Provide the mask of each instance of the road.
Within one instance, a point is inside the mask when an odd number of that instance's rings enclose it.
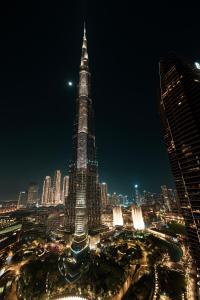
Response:
[[[196,290],[197,289],[196,284],[196,275],[194,271],[194,268],[192,264],[192,259],[190,255],[188,247],[187,249],[184,244],[178,245],[182,248],[183,255],[179,264],[176,263],[166,262],[166,265],[171,268],[173,268],[177,270],[184,271],[186,280],[186,291],[187,298],[183,298],[183,299],[188,300],[195,300],[197,299],[197,295]],[[173,244],[174,242],[173,238],[168,235],[149,229],[147,229],[147,231],[159,238],[165,240],[169,242],[170,240]]]

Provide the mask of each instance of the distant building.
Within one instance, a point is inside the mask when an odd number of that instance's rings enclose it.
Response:
[[[120,201],[118,196],[116,192],[114,192],[111,197],[111,205],[114,205],[115,206],[120,204]]]
[[[64,214],[59,212],[58,210],[57,212],[53,212],[48,215],[47,222],[47,233],[52,233],[52,232],[57,230],[58,229],[62,226],[64,225]]]
[[[149,206],[147,205],[151,206],[155,203],[154,194],[150,192],[144,190],[143,193],[143,204]]]
[[[101,182],[101,203],[103,208],[107,207],[108,205],[108,192],[107,183],[103,182],[102,184]]]
[[[18,206],[19,207],[26,207],[27,205],[28,195],[27,191],[22,191],[19,193]]]
[[[38,184],[34,183],[30,183],[28,189],[27,204],[28,206],[35,205],[37,204],[39,199],[38,198],[39,187]]]
[[[60,203],[61,201],[61,174],[60,170],[56,170],[55,172],[53,184],[53,185],[52,202],[54,203],[51,203],[56,205]]]
[[[107,196],[108,200],[108,204],[111,205],[111,201],[112,203],[111,198],[111,194],[108,193]]]
[[[135,184],[134,189],[135,187],[135,202],[137,205],[141,205],[141,197],[139,193],[138,184]]]
[[[170,200],[171,196],[170,193],[166,185],[162,185],[161,187],[163,200],[165,207],[169,213],[170,212],[172,211],[171,202],[171,198]]]
[[[65,198],[68,196],[69,186],[69,176],[64,176],[63,179],[62,195],[62,204],[66,203],[65,202]]]
[[[129,202],[128,197],[126,194],[123,198],[123,205],[126,206],[127,206]]]
[[[189,244],[199,274],[200,276],[200,65],[197,63],[189,63],[172,54],[160,60],[160,94],[161,92],[160,108],[164,131],[164,140],[166,145],[178,196],[185,221]]]
[[[44,205],[50,205],[51,203],[51,178],[50,176],[46,176],[44,180],[43,187],[42,199],[41,204]]]

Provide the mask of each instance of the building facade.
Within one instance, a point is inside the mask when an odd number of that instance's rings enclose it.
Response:
[[[114,193],[111,195],[110,201],[111,200],[110,204],[116,206],[120,204],[120,200],[118,194],[116,192],[112,192]]]
[[[108,205],[108,190],[107,183],[103,182],[102,184],[101,182],[101,204],[103,208],[107,207]]]
[[[166,185],[162,185],[161,188],[163,200],[163,202],[167,211],[170,212],[172,211],[172,209],[170,195],[169,191]]]
[[[42,205],[50,205],[51,203],[51,178],[50,176],[46,176],[44,180],[43,187],[42,197],[41,202]]]
[[[200,273],[200,73],[199,64],[194,64],[188,63],[174,55],[170,55],[160,61],[160,85],[161,93],[160,108],[164,131],[164,139],[167,149],[172,171],[181,208],[185,221],[189,244],[198,272]]]
[[[72,248],[76,251],[75,249],[80,246],[83,240],[83,247],[84,247],[87,231],[100,227],[101,204],[100,193],[100,189],[98,177],[98,165],[96,157],[96,151],[93,118],[93,112],[92,101],[90,91],[90,74],[89,69],[87,47],[86,32],[84,28],[84,35],[83,40],[81,61],[79,75],[78,96],[76,100],[76,111],[73,136],[73,153],[69,168],[69,189],[68,196],[65,200],[65,221],[66,231],[75,232],[75,236]],[[81,242],[79,239],[81,236]]]
[[[34,183],[30,183],[28,189],[27,201],[27,205],[35,205],[37,204],[39,199],[38,198],[39,187],[38,184]]]
[[[61,201],[61,172],[60,170],[56,170],[55,172],[53,184],[52,199],[52,204],[58,205]]]
[[[66,203],[65,202],[65,197],[66,199],[68,195],[69,185],[69,176],[64,176],[63,179],[62,194],[62,204]]]
[[[28,195],[27,191],[22,191],[19,193],[18,206],[19,207],[26,207],[27,205],[27,199],[28,201],[27,197]]]

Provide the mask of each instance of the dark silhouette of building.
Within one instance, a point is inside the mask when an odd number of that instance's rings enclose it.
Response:
[[[26,207],[27,205],[27,199],[28,195],[27,191],[22,191],[19,193],[18,206],[21,207]]]
[[[39,199],[38,198],[39,187],[38,184],[34,183],[30,183],[28,189],[27,204],[29,206],[38,204]]]
[[[100,210],[101,206],[100,189],[98,179],[98,165],[96,157],[95,136],[94,131],[92,102],[90,92],[90,75],[88,61],[86,33],[84,28],[84,33],[80,69],[79,74],[78,97],[76,100],[76,111],[73,136],[73,156],[69,168],[69,187],[68,196],[65,200],[65,221],[66,231],[75,232],[75,236],[72,248],[75,251],[79,251],[85,245],[87,237],[87,231],[97,229],[100,225]]]
[[[200,274],[200,67],[198,63],[192,64],[185,61],[172,54],[167,57],[160,60],[160,84],[161,96],[160,107],[164,130],[164,140],[166,145],[180,203],[186,226],[189,244],[198,271]]]

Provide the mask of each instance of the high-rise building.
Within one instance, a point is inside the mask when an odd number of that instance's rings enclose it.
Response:
[[[39,199],[38,198],[38,194],[39,188],[38,184],[34,183],[30,183],[28,189],[27,204],[28,205],[35,205],[37,204]]]
[[[168,212],[171,212],[172,211],[170,195],[169,191],[166,185],[162,185],[161,188],[163,200],[165,207]]]
[[[101,182],[101,204],[103,208],[107,207],[108,205],[108,192],[107,183],[103,182],[102,184]]]
[[[87,236],[88,229],[93,230],[100,227],[101,208],[100,189],[98,178],[98,165],[96,157],[96,153],[95,138],[93,122],[93,114],[92,101],[90,91],[90,74],[89,70],[87,46],[86,33],[85,28],[83,40],[81,61],[79,74],[78,97],[76,101],[76,113],[74,125],[73,142],[73,153],[72,160],[69,167],[69,193],[67,199],[65,202],[65,220],[66,230],[73,232],[75,231],[73,242],[71,247],[74,253],[78,253],[88,245]]]
[[[66,197],[68,196],[69,184],[69,176],[64,176],[63,179],[62,195],[62,202],[64,205]]]
[[[112,205],[112,198],[111,194],[108,193],[107,196],[108,200],[108,204],[111,205]]]
[[[27,204],[27,194],[28,196],[27,191],[22,191],[19,193],[18,206],[19,207],[25,207]]]
[[[118,195],[119,203],[120,205],[124,205],[125,201],[124,198],[125,197],[121,194]]]
[[[136,184],[134,185],[135,191],[135,201],[137,205],[141,205],[141,199],[138,188],[138,184]]]
[[[185,221],[190,249],[200,275],[200,66],[198,63],[192,64],[185,61],[172,54],[160,61],[160,78],[161,96],[160,107],[164,130],[164,138],[167,149],[178,196]]]
[[[44,180],[43,186],[43,190],[41,204],[44,205],[50,205],[51,203],[51,178],[50,176],[46,176]]]
[[[59,204],[61,201],[61,174],[60,170],[56,170],[55,172],[53,184],[53,188],[52,199],[53,204]]]
[[[114,193],[111,195],[111,205],[112,205],[116,206],[120,204],[120,201],[117,193],[116,192],[112,192]]]
[[[127,206],[129,202],[128,197],[126,194],[124,197],[124,201],[123,205],[126,206]]]

